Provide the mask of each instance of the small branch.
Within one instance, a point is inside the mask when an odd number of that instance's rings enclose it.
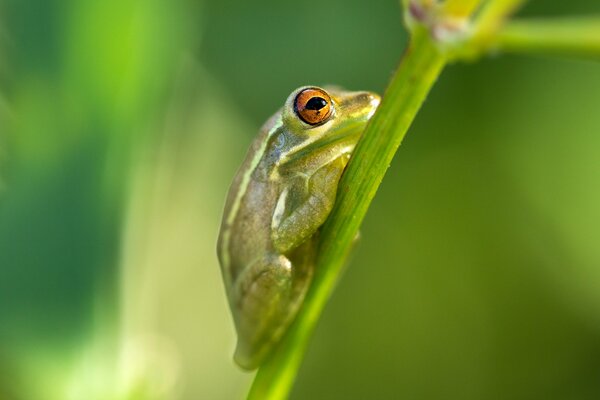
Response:
[[[600,59],[600,16],[593,17],[569,18],[551,20],[547,19],[527,20],[517,20],[509,22],[496,34],[491,44],[492,50],[515,53],[562,55],[579,56]]]
[[[458,42],[454,48],[450,48],[448,52],[450,59],[474,60],[478,58],[483,54],[488,52],[494,39],[498,32],[506,22],[506,20],[524,4],[527,0],[487,0],[480,3],[480,9],[476,11],[476,18],[473,18],[469,34],[464,41]]]
[[[477,18],[476,25],[476,31],[478,35],[486,36],[491,32],[496,31],[497,29],[505,20],[508,17],[518,10],[527,0],[490,0],[485,3]]]
[[[321,242],[314,278],[299,314],[275,352],[258,371],[248,398],[254,400],[277,400],[287,398],[314,328],[333,290],[351,247],[353,240],[391,160],[423,102],[446,62],[446,58],[439,51],[425,30],[418,30],[414,34],[410,45],[384,96],[382,102],[358,144],[340,183],[336,205],[322,231]]]
[[[452,18],[467,18],[471,15],[481,6],[482,0],[447,0],[440,4],[441,13]]]

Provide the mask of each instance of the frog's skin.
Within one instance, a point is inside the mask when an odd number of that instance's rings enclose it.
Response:
[[[366,124],[379,103],[379,96],[369,92],[349,92],[336,88],[303,87],[292,92],[281,109],[267,121],[254,141],[231,186],[225,208],[218,244],[218,254],[224,281],[238,336],[238,342],[234,357],[238,365],[247,370],[256,369],[279,341],[296,315],[311,281],[319,229],[326,220],[334,204],[339,179]],[[315,126],[304,122],[298,110],[297,98],[311,90],[324,91],[330,96],[331,115]]]

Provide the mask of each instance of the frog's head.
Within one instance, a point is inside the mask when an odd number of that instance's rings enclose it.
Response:
[[[311,154],[327,151],[337,153],[350,153],[354,147],[364,129],[367,122],[376,110],[380,100],[379,95],[369,92],[349,92],[336,87],[323,88],[312,86],[305,86],[297,89],[290,94],[283,107],[281,117],[281,132],[284,136],[283,142],[287,143],[281,148],[281,162],[285,163],[305,158]]]

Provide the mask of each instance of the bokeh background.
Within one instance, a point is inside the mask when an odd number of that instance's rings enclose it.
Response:
[[[215,244],[223,201],[230,180],[255,132],[297,85],[334,83],[348,88],[383,91],[407,42],[397,1],[326,0],[321,2],[148,0],[0,0],[0,400],[242,399],[253,377],[232,363],[235,336],[215,255]],[[442,75],[400,149],[367,216],[353,259],[316,331],[291,398],[295,399],[600,399],[600,66],[599,62],[518,56],[497,56],[471,64],[451,65]],[[597,0],[545,1],[532,1],[520,14],[542,16],[600,14]]]

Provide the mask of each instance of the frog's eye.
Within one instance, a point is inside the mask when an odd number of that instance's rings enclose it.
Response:
[[[294,110],[300,119],[310,125],[318,125],[324,123],[331,116],[333,108],[331,98],[324,90],[317,88],[308,88],[301,91],[296,97],[294,101]]]

